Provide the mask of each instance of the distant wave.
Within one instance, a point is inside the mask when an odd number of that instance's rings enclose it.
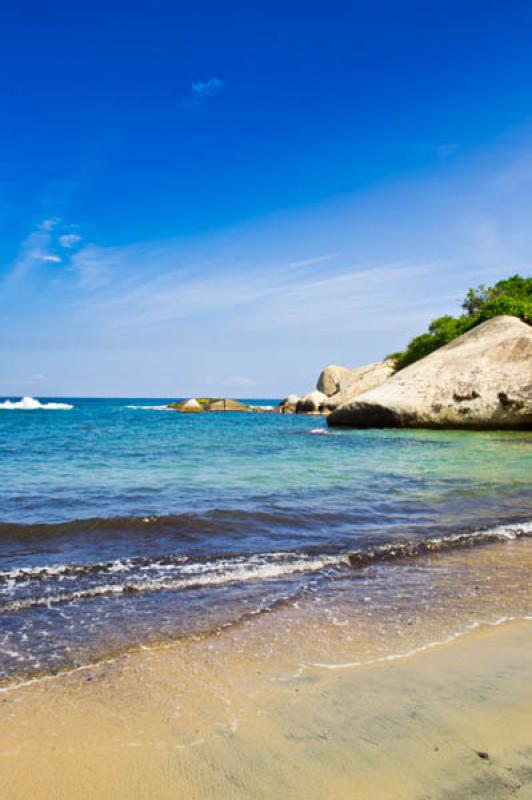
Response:
[[[173,410],[166,405],[126,405],[125,408],[133,410],[142,410],[163,411],[169,411]]]
[[[235,537],[243,534],[247,535],[251,529],[266,532],[297,529],[313,530],[318,523],[324,526],[340,520],[353,525],[366,519],[353,512],[346,516],[339,513],[300,510],[296,512],[273,509],[269,511],[228,508],[215,508],[201,513],[189,512],[179,514],[122,517],[93,517],[46,523],[25,523],[0,521],[0,540],[18,538],[41,539],[89,534],[93,537],[110,533],[126,533],[132,537],[136,534],[145,535],[171,534],[176,541],[195,541],[198,537],[223,535]]]
[[[26,396],[17,401],[13,401],[7,400],[0,403],[0,409],[7,410],[71,410],[73,405],[62,403],[53,402],[47,403],[42,403],[34,398]]]
[[[229,508],[215,508],[202,513],[186,512],[178,514],[120,517],[95,517],[45,523],[0,521],[0,540],[61,538],[80,535],[90,535],[92,539],[101,535],[124,533],[131,537],[137,535],[171,535],[175,542],[194,542],[204,537],[231,536],[235,547],[237,535],[252,529],[261,532],[303,530],[313,531],[317,524],[326,529],[329,524],[340,521],[352,527],[367,522],[367,514],[355,512],[345,513],[301,509],[296,512],[288,510],[252,510]],[[423,543],[431,550],[441,542],[461,544],[467,542],[472,544],[511,538],[518,536],[532,536],[532,522],[514,521],[482,529],[470,527],[458,533],[450,531],[438,531],[432,538],[419,536],[412,540],[400,539],[394,534],[392,541],[381,541],[360,553],[371,552],[382,556],[387,548],[398,551],[402,548]],[[304,550],[314,555],[321,550],[315,545]],[[329,552],[338,552],[333,546]]]

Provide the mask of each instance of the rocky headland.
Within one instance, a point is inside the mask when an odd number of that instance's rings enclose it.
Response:
[[[390,377],[378,386],[354,397],[338,407],[328,418],[328,425],[363,428],[378,427],[412,427],[478,429],[532,429],[532,327],[514,316],[501,315],[490,319]]]
[[[393,361],[388,359],[351,369],[346,367],[335,365],[330,365],[324,368],[319,376],[315,390],[306,394],[301,397],[293,394],[286,397],[279,406],[281,413],[327,414],[353,398],[381,384],[393,374],[394,368]]]
[[[232,399],[208,398],[191,398],[189,399],[170,403],[167,407],[172,410],[182,413],[224,412],[267,412],[276,410],[274,406],[253,405]]]
[[[393,358],[353,368],[336,365],[326,366],[319,375],[315,389],[302,396],[290,394],[277,406],[252,405],[238,400],[214,398],[193,398],[169,404],[170,409],[183,413],[228,412],[267,412],[289,414],[328,415],[328,425],[361,428],[406,427],[481,429],[532,429],[532,327],[515,316],[501,315],[487,320],[404,368],[397,370]]]

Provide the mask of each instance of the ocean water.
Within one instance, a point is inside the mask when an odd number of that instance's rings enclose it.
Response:
[[[427,586],[425,573],[418,569],[412,584],[412,565],[451,551],[472,551],[532,536],[532,495],[530,489],[532,433],[377,430],[327,430],[324,418],[258,413],[184,415],[164,409],[168,398],[86,399],[69,398],[0,400],[0,683],[78,666],[125,648],[213,631],[311,597],[313,601],[341,596],[343,603],[388,602],[392,611],[398,595],[440,592]],[[445,594],[452,599],[453,577],[446,577]],[[277,401],[258,399],[258,405]]]

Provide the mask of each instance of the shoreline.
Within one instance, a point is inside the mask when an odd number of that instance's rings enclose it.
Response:
[[[126,659],[140,652],[177,647],[218,645],[224,637],[236,637],[243,652],[251,653],[251,641],[262,652],[270,639],[276,660],[294,671],[316,666],[325,669],[346,669],[402,659],[461,637],[482,626],[496,626],[508,620],[530,620],[532,612],[529,578],[532,565],[532,542],[529,522],[518,525],[498,527],[466,537],[453,537],[441,547],[432,540],[418,542],[415,551],[399,543],[385,547],[382,553],[377,546],[367,564],[358,557],[349,570],[347,558],[329,557],[331,575],[322,574],[322,569],[297,571],[269,590],[267,581],[251,581],[247,589],[249,600],[238,605],[234,585],[248,586],[240,571],[236,581],[226,580],[211,597],[225,603],[223,611],[204,611],[194,620],[193,594],[182,596],[182,590],[153,595],[154,609],[150,617],[150,630],[140,627],[137,636],[103,638],[83,650],[66,653],[63,661],[35,663],[35,669],[6,672],[0,684],[0,697],[21,687],[50,682]],[[161,603],[168,603],[173,598],[176,632],[158,626],[156,611]],[[127,612],[130,603],[113,595],[98,602],[99,613],[113,615],[117,607]],[[92,598],[82,606],[86,617],[93,613]],[[177,614],[185,614],[189,631],[178,631],[186,626]],[[5,655],[16,659],[17,651],[8,652],[4,642]],[[61,613],[61,607],[50,606],[49,613]],[[205,604],[205,595],[199,594],[201,604]]]
[[[274,798],[417,798],[509,798],[519,789],[519,797],[532,797],[532,698],[529,691],[532,656],[532,621],[520,620],[485,626],[420,652],[347,669],[331,670],[309,665],[300,675],[283,672],[286,664],[273,667],[264,653],[253,661],[228,631],[219,635],[221,650],[206,641],[179,643],[144,650],[67,675],[57,675],[52,683],[34,683],[4,694],[1,701],[0,789],[7,798],[127,798]]]
[[[287,677],[286,680],[300,678],[304,672],[343,671],[354,671],[376,666],[410,659],[436,649],[442,648],[472,634],[511,624],[532,623],[532,615],[504,615],[492,621],[486,620],[471,623],[442,639],[431,641],[408,650],[359,661],[337,663],[317,662],[304,662],[298,665],[293,675]],[[103,669],[111,665],[119,665],[129,659],[134,659],[146,651],[155,654],[192,643],[204,642],[223,633],[225,629],[241,624],[241,620],[225,625],[222,629],[175,639],[163,640],[146,645],[140,644],[86,663],[74,667],[62,669],[54,673],[41,674],[10,683],[0,684],[0,695],[19,691],[29,687],[74,678],[80,673]]]
[[[201,625],[201,619],[185,633],[168,634],[156,628],[157,620],[153,618],[149,636],[130,637],[129,641],[105,640],[63,662],[42,662],[33,670],[8,672],[0,682],[0,696],[23,686],[54,680],[135,655],[138,651],[187,646],[187,642],[214,641],[221,635],[244,637],[251,626],[261,648],[261,637],[274,636],[277,660],[285,661],[285,654],[294,655],[289,642],[279,640],[274,627],[294,629],[305,665],[318,665],[326,669],[365,665],[403,658],[458,638],[483,625],[493,626],[510,619],[531,619],[529,570],[532,566],[531,522],[527,520],[468,534],[375,547],[363,557],[363,551],[324,557],[318,568],[303,562],[293,575],[290,569],[287,574],[295,583],[285,585],[282,593],[265,600],[259,590],[266,591],[267,583],[251,580],[250,592],[259,592],[247,606],[228,605],[223,616],[212,617],[212,626]],[[246,577],[253,578],[255,573],[243,576],[241,569],[232,581],[230,577],[220,586],[221,598]],[[112,594],[102,607],[108,614],[119,600]],[[301,623],[309,633],[310,645],[297,629]],[[308,591],[309,581],[319,581],[319,592]],[[335,575],[327,578],[320,573],[329,565]],[[458,595],[453,588],[454,579],[463,585]],[[86,611],[90,615],[93,599],[89,598]],[[179,584],[176,599],[179,604],[182,591]],[[330,659],[322,658],[323,651],[332,654]]]

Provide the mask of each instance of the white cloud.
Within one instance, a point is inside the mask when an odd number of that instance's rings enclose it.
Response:
[[[45,260],[48,254],[47,251],[51,243],[51,235],[48,228],[43,228],[42,224],[21,242],[17,256],[7,272],[4,283],[10,283],[20,280],[29,273],[36,264]]]
[[[49,218],[44,220],[40,223],[39,228],[45,231],[52,231],[57,225],[61,220],[58,218]]]
[[[79,234],[72,233],[70,234],[64,234],[59,236],[58,239],[59,242],[62,247],[69,249],[73,247],[80,242],[82,238]]]
[[[61,222],[60,218],[49,218],[41,221],[31,233],[20,243],[18,253],[16,257],[7,270],[4,281],[4,285],[20,280],[30,275],[33,270],[44,263],[57,264],[63,263],[64,258],[56,253],[58,244],[67,249],[82,238],[75,234],[64,234],[58,235],[57,229]]]
[[[292,268],[296,268],[310,266],[318,265],[324,262],[329,261],[339,254],[333,253],[330,254],[328,254],[316,257],[295,261],[288,264],[288,267]]]
[[[95,245],[89,244],[74,254],[71,260],[71,266],[77,274],[80,287],[89,290],[100,289],[116,277],[116,269],[128,258],[129,248],[102,248]]]
[[[197,105],[202,104],[207,98],[212,97],[220,93],[224,86],[224,82],[218,78],[214,77],[204,81],[196,81],[192,83],[191,88],[193,103]]]
[[[395,325],[405,314],[424,317],[428,312],[441,307],[442,295],[437,293],[436,302],[430,294],[417,305],[403,287],[434,284],[436,274],[444,274],[448,265],[444,262],[399,262],[376,265],[344,264],[318,275],[314,271],[294,272],[286,266],[308,263],[319,263],[328,260],[327,256],[300,262],[281,263],[265,269],[258,265],[243,264],[228,271],[201,271],[177,266],[183,258],[171,245],[167,250],[160,246],[151,248],[85,248],[72,261],[80,273],[82,284],[97,291],[85,304],[85,312],[93,319],[98,319],[99,328],[125,334],[132,331],[152,331],[169,323],[210,319],[220,316],[248,332],[275,333],[279,331],[312,330],[315,335],[329,335],[332,325],[338,334]],[[251,386],[250,378],[237,375],[226,379],[225,385]]]

